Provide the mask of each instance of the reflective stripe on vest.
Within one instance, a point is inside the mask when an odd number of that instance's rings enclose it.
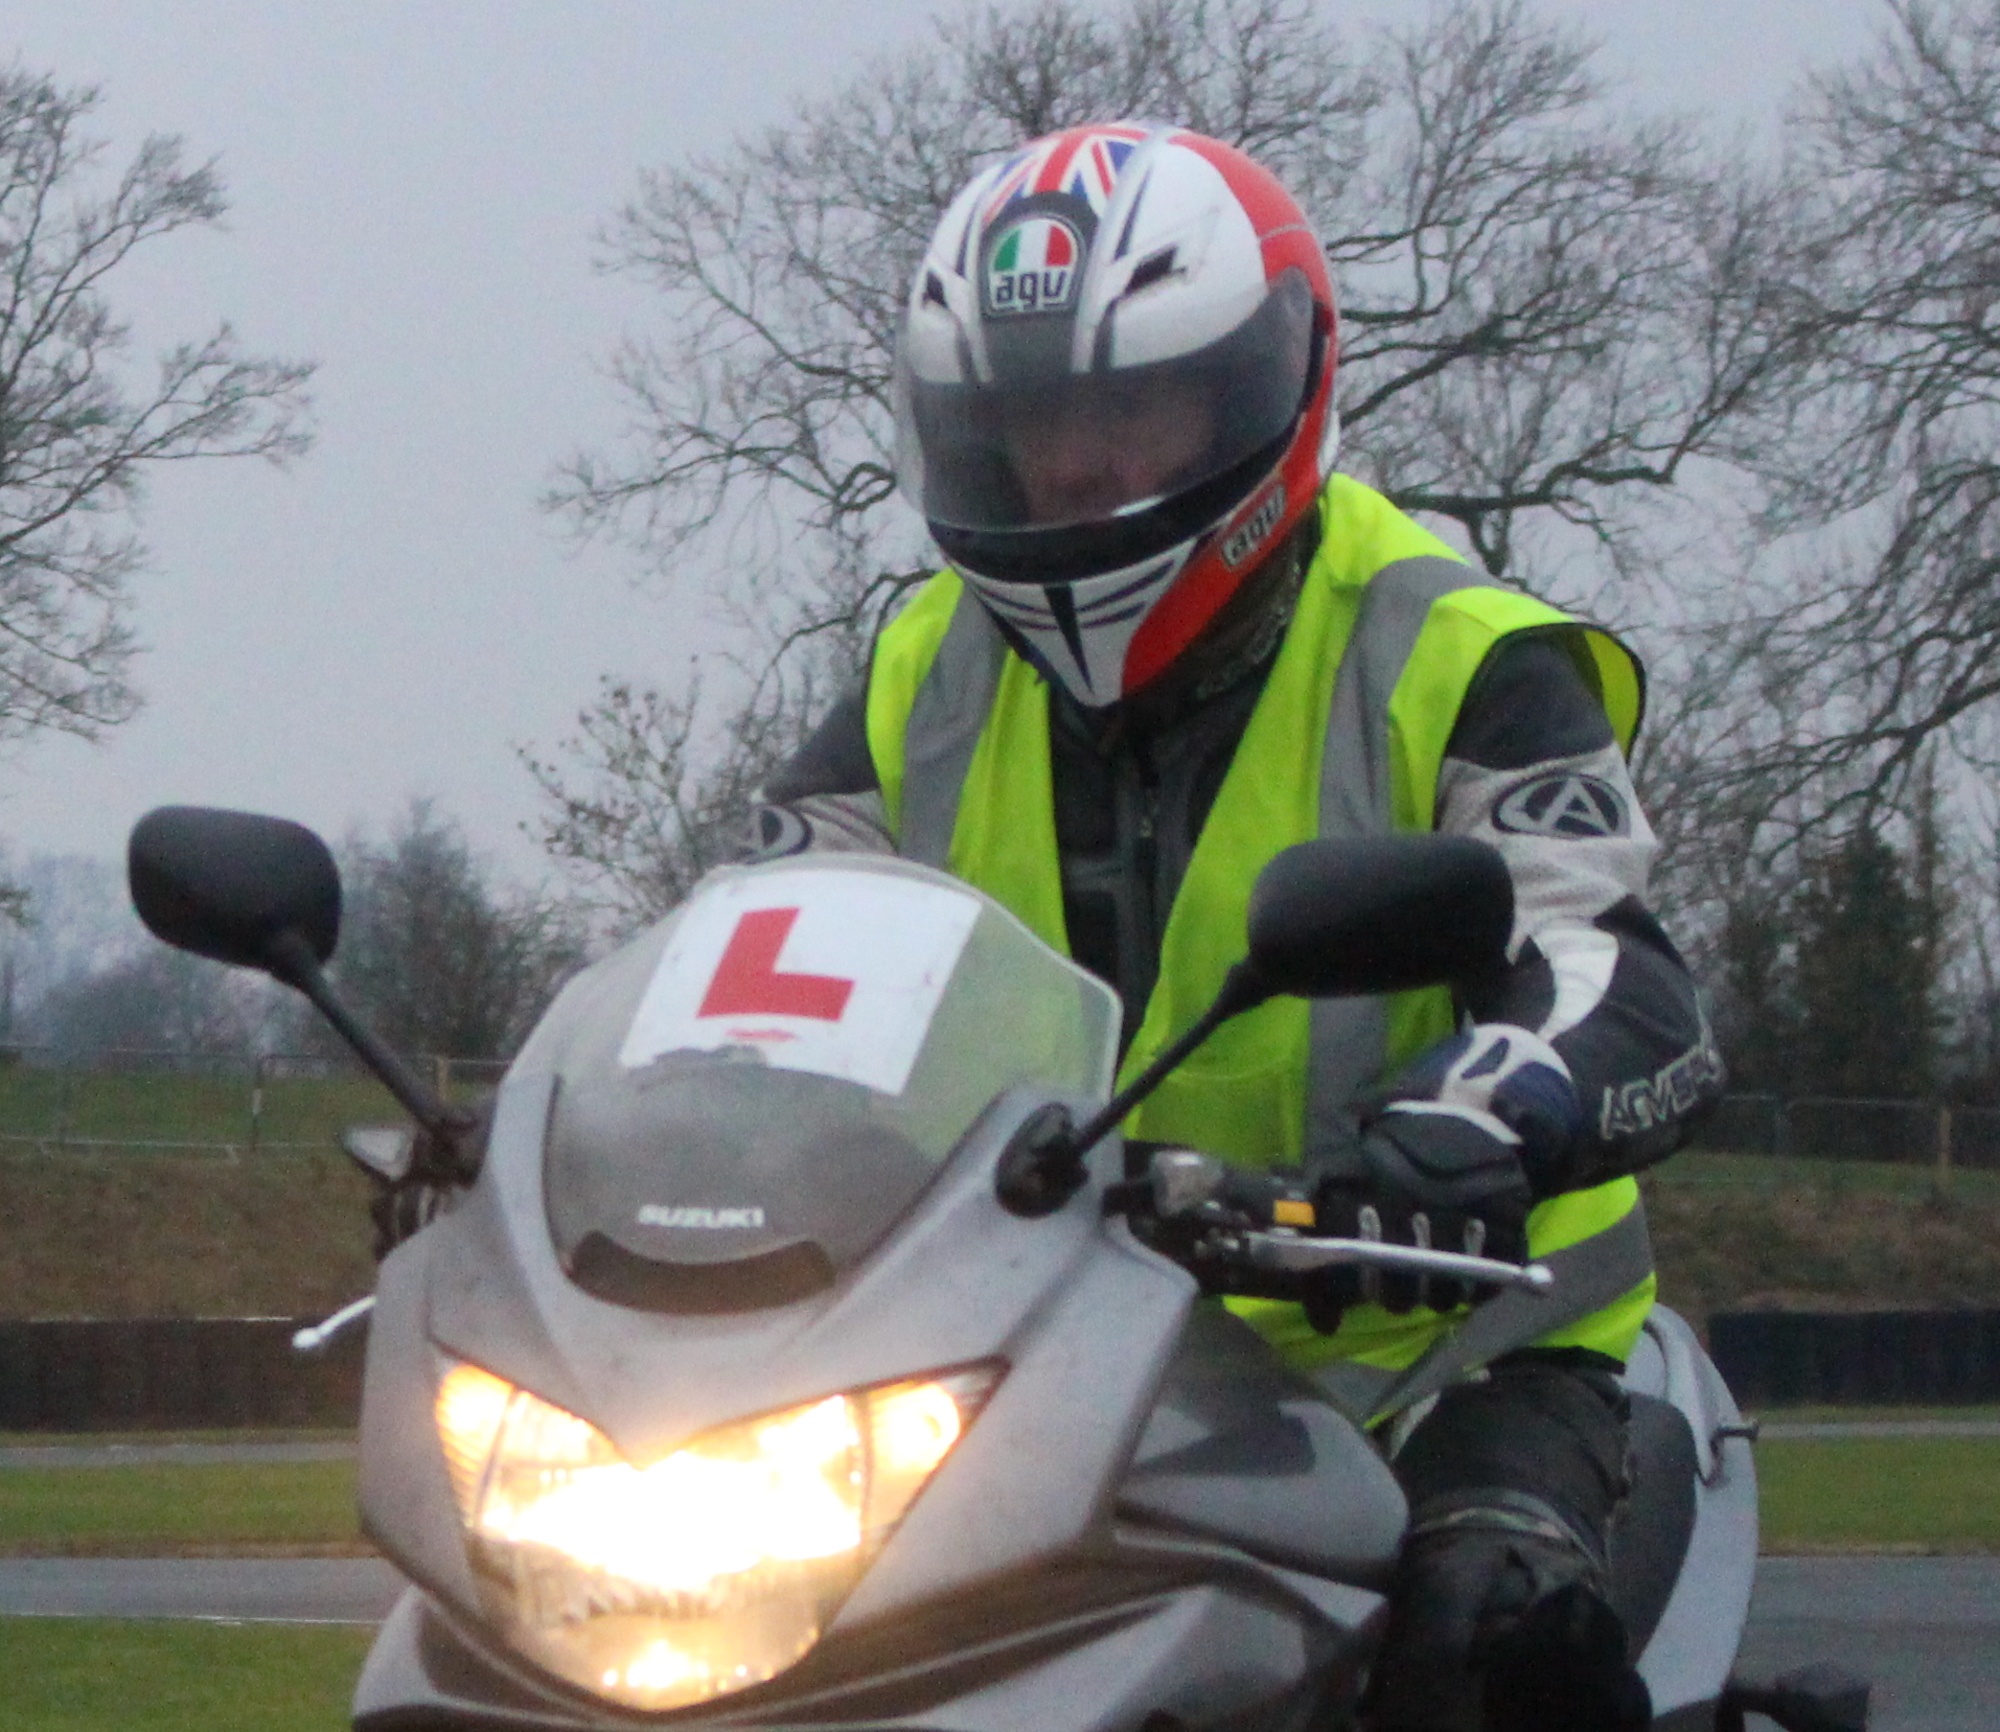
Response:
[[[992,709],[1007,651],[990,618],[969,591],[961,591],[949,625],[916,692],[905,731],[904,772],[900,811],[890,814],[898,836],[898,850],[904,857],[943,869],[947,863],[966,776]]]
[[[1290,628],[1200,835],[1163,935],[1160,979],[1126,1057],[1127,1077],[1204,1007],[1240,951],[1250,883],[1265,859],[1299,839],[1430,828],[1440,762],[1465,693],[1493,645],[1514,632],[1558,628],[1584,634],[1617,733],[1627,744],[1638,722],[1639,674],[1623,646],[1528,597],[1480,578],[1442,543],[1358,483],[1336,476],[1323,501],[1324,532]],[[904,855],[950,870],[1001,900],[1054,947],[1068,951],[1054,826],[1046,686],[1006,646],[983,609],[948,572],[933,580],[883,635],[870,678],[868,732],[891,822]],[[1307,1144],[1351,1133],[1354,1093],[1453,1028],[1449,992],[1432,989],[1383,1001],[1275,1001],[1225,1026],[1128,1121],[1129,1134],[1186,1143],[1249,1165],[1298,1160]],[[1529,1237],[1536,1255],[1583,1240],[1632,1214],[1638,1193],[1630,1180],[1553,1199],[1535,1210]],[[1304,1358],[1340,1353],[1407,1365],[1441,1326],[1435,1317],[1396,1318],[1358,1306],[1338,1336]],[[1571,1342],[1623,1355],[1650,1302],[1650,1287],[1620,1303],[1610,1331],[1583,1323]],[[1251,1317],[1270,1335],[1290,1332],[1273,1315]],[[1546,1322],[1564,1322],[1569,1308],[1553,1302]]]
[[[1462,561],[1419,555],[1384,568],[1369,581],[1335,679],[1320,764],[1319,836],[1334,837],[1385,833],[1397,829],[1391,760],[1391,701],[1437,600],[1482,582]],[[1352,1137],[1356,1125],[1348,1103],[1384,1069],[1392,1054],[1389,1000],[1371,999],[1321,999],[1311,1002],[1304,1147],[1323,1146]]]

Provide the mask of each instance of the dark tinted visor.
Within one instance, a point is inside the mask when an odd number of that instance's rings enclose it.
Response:
[[[1205,486],[1286,436],[1299,413],[1311,378],[1313,314],[1311,290],[1302,272],[1284,272],[1251,313],[1217,342],[1170,361],[1081,375],[1064,372],[967,384],[927,383],[903,367],[900,468],[905,487],[932,525],[971,531],[1050,529],[1101,523]]]

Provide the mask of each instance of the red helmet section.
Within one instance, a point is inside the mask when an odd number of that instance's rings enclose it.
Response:
[[[1183,133],[1178,140],[1218,168],[1257,228],[1269,282],[1289,267],[1303,272],[1311,286],[1315,305],[1316,369],[1299,422],[1272,481],[1253,494],[1207,538],[1135,634],[1127,653],[1125,686],[1135,692],[1165,674],[1225,607],[1245,577],[1311,510],[1326,479],[1328,436],[1338,352],[1338,322],[1331,279],[1323,248],[1296,202],[1276,178],[1237,149],[1199,134]]]

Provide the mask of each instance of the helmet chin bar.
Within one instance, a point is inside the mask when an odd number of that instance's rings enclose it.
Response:
[[[1087,707],[1101,708],[1133,695],[1126,678],[1129,651],[1142,626],[1195,558],[1213,557],[1218,521],[1225,527],[1245,503],[1264,494],[1295,428],[1203,487],[1164,502],[1104,529],[973,533],[932,524],[934,538],[1025,660]],[[1236,585],[1218,600],[1217,612]]]
[[[1085,706],[1098,709],[1126,697],[1125,673],[1130,645],[1142,624],[1180,575],[1198,542],[1190,540],[1137,564],[1067,583],[998,582],[970,571],[960,574],[1017,650],[1051,682],[1060,685]]]
[[[1091,709],[1171,690],[1200,701],[1237,683],[1251,668],[1265,664],[1272,656],[1294,611],[1304,572],[1319,538],[1317,512],[1297,523],[1244,574],[1229,596],[1176,655],[1138,685],[1123,684],[1115,697],[1096,697],[1067,673],[1068,663],[1055,663],[1036,646],[1035,640],[991,606],[987,610],[1010,647],[1051,685],[1060,686]],[[986,587],[972,583],[973,592],[984,600]]]

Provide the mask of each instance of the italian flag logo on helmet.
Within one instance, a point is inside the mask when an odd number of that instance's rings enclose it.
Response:
[[[994,240],[984,279],[985,310],[997,316],[1058,310],[1068,306],[1075,295],[1082,244],[1076,229],[1060,217],[1044,213],[1030,215],[1000,230]]]

